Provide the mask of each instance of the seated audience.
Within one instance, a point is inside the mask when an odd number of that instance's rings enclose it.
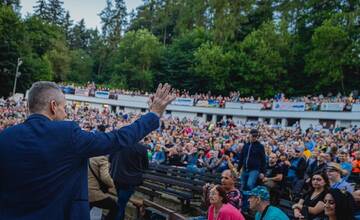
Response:
[[[210,196],[210,204],[211,204],[208,210],[208,220],[245,220],[240,211],[233,206],[229,204],[228,205],[228,201],[225,189],[221,186],[217,185],[210,190],[209,198]]]
[[[253,211],[256,211],[255,218],[255,220],[289,220],[289,219],[285,213],[278,208],[274,206],[270,205],[270,195],[266,187],[262,186],[258,186],[253,189],[250,191],[243,192],[249,197],[248,201],[250,205],[250,209]]]
[[[324,199],[325,209],[325,215],[327,216],[328,220],[354,220],[354,214],[353,210],[354,206],[354,200],[352,196],[349,192],[334,188],[336,189],[330,189],[328,193],[326,195]]]
[[[327,175],[324,173],[315,173],[311,179],[311,190],[304,195],[304,199],[300,199],[298,203],[294,204],[292,207],[294,210],[294,214],[295,218],[311,220],[320,219],[324,218],[324,205],[323,201],[329,187],[329,181]]]
[[[327,169],[327,174],[329,179],[330,185],[330,187],[336,189],[345,190],[351,193],[354,191],[354,187],[344,179],[342,178],[341,177],[342,173],[343,175],[344,173],[339,164],[332,162],[328,164]]]

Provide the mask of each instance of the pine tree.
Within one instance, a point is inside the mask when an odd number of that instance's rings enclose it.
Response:
[[[15,13],[16,12],[18,15],[20,12],[21,7],[20,4],[20,0],[0,0],[0,6],[11,6]]]
[[[90,35],[85,26],[85,22],[83,18],[78,24],[76,24],[72,30],[71,48],[76,49],[82,49],[86,50],[88,48],[90,39]]]
[[[62,22],[63,23],[65,16],[65,10],[63,7],[63,1],[59,0],[49,0],[48,5],[48,10],[50,22],[57,25],[61,26]]]
[[[103,24],[102,29],[103,35],[110,41],[116,44],[119,41],[127,23],[127,18],[126,20],[127,15],[126,8],[124,1],[125,0],[114,0],[114,4],[112,0],[107,0],[107,4],[105,8],[101,11],[100,16],[102,24]]]
[[[63,24],[63,28],[65,33],[66,41],[67,39],[68,44],[70,44],[71,38],[71,34],[73,23],[73,19],[72,21],[70,15],[69,11],[67,11],[65,16]]]
[[[33,8],[34,10],[34,14],[42,19],[46,21],[49,21],[48,6],[46,0],[37,0],[36,4]]]

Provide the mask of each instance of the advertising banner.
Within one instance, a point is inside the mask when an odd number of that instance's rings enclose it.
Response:
[[[75,95],[84,96],[89,96],[89,90],[87,89],[75,89]]]
[[[264,106],[260,103],[242,103],[230,102],[226,102],[225,104],[225,108],[239,109],[246,110],[261,110],[263,107]]]
[[[199,100],[196,104],[197,107],[219,107],[219,102],[218,100],[214,100],[211,99],[207,100]]]
[[[305,102],[275,102],[274,101],[272,110],[277,111],[305,111]]]
[[[174,105],[185,106],[193,106],[193,104],[194,100],[190,98],[177,98],[170,104]]]
[[[357,104],[352,104],[352,112],[360,112],[360,103],[355,103]]]
[[[345,104],[346,103],[322,103],[320,109],[322,111],[334,111],[339,112],[343,111]]]
[[[96,91],[95,93],[95,97],[100,98],[104,98],[108,99],[110,94],[110,92],[106,91]]]
[[[218,100],[213,100],[209,99],[208,102],[209,107],[219,107],[219,103],[220,104]]]

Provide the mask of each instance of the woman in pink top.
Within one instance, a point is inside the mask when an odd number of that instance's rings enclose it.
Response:
[[[225,190],[220,186],[218,185],[212,188],[209,195],[210,203],[211,204],[208,211],[208,220],[245,220],[240,211],[231,205],[227,203],[227,199]]]

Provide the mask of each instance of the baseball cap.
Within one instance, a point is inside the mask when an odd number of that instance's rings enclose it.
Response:
[[[268,201],[270,200],[270,196],[269,192],[267,188],[263,186],[258,186],[254,188],[250,191],[246,191],[245,190],[244,195],[251,196],[256,196],[261,198],[261,200]]]

